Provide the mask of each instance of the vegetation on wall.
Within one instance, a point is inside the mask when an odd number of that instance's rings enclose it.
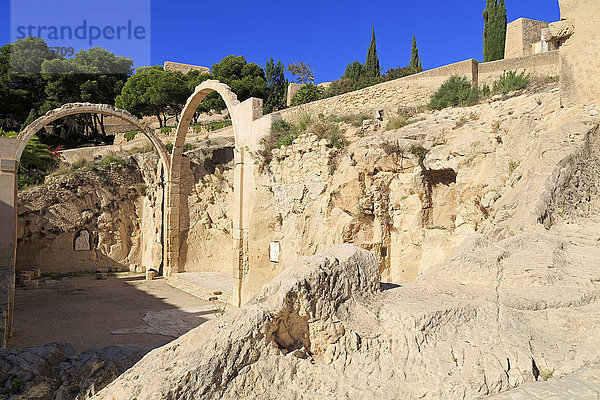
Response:
[[[486,98],[492,95],[505,94],[526,88],[530,82],[530,76],[523,71],[520,74],[515,71],[505,71],[502,76],[493,83],[492,90],[486,83],[479,88],[474,87],[466,77],[462,76],[453,76],[443,83],[430,100],[429,107],[437,110],[452,106],[465,106],[474,104],[478,102],[480,98]]]
[[[358,90],[381,83],[397,79],[414,74],[416,71],[408,67],[399,67],[388,70],[385,75],[383,75],[376,77],[371,77],[363,74],[361,75],[356,75],[352,78],[345,78],[346,75],[340,79],[331,83],[329,87],[322,94],[321,98],[327,98]]]
[[[341,148],[346,147],[348,143],[340,129],[338,123],[334,122],[334,118],[329,118],[321,115],[316,120],[308,113],[300,113],[292,123],[282,119],[273,122],[270,133],[261,139],[258,154],[261,169],[263,169],[272,161],[272,150],[291,145],[296,138],[303,134],[308,133],[314,134],[320,139],[327,139],[332,147]]]
[[[483,45],[484,55],[484,61],[486,62],[504,59],[506,35],[507,31],[507,14],[504,0],[486,0],[486,8],[483,13],[484,25]]]
[[[318,87],[312,83],[309,83],[301,87],[298,91],[293,97],[291,101],[291,106],[296,106],[307,103],[315,101],[320,99],[322,95],[322,90]]]
[[[503,75],[499,79],[494,82],[493,87],[493,93],[498,94],[507,94],[512,91],[519,90],[524,88],[528,85],[530,81],[530,77],[524,71],[518,74],[516,71],[504,71]]]
[[[478,89],[473,87],[470,81],[465,76],[452,76],[445,82],[439,88],[432,97],[429,104],[430,108],[438,110],[451,106],[462,106],[476,103],[479,99],[479,93]]]

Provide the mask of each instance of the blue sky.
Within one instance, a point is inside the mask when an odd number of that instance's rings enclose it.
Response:
[[[214,2],[173,0],[165,1],[151,0],[151,63],[156,64],[171,61],[210,66],[225,56],[232,54],[245,56],[248,61],[263,64],[271,57],[287,64],[299,60],[313,65],[316,82],[336,80],[342,75],[347,64],[356,59],[364,63],[371,37],[371,28],[375,25],[378,55],[383,70],[407,64],[410,58],[412,35],[416,35],[423,66],[427,69],[470,58],[482,59],[482,37],[483,25],[482,12],[485,7],[485,0],[443,1],[439,0],[425,1],[325,1],[306,0],[301,2],[268,1],[256,2],[233,0],[225,2]],[[551,22],[559,19],[558,0],[506,0],[509,21],[524,17]],[[10,42],[10,0],[0,0],[0,44]],[[61,11],[60,0],[47,3]],[[35,6],[31,10],[32,16],[36,16]],[[120,10],[113,9],[116,16]]]

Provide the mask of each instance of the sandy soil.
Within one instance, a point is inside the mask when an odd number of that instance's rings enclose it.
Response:
[[[167,310],[181,314],[178,309],[186,312],[190,309],[206,308],[201,312],[196,312],[195,318],[201,323],[214,317],[211,304],[174,288],[170,287],[163,278],[147,282],[143,276],[127,273],[112,275],[106,280],[96,280],[94,275],[90,275],[53,281],[36,290],[17,289],[15,297],[15,307],[13,335],[9,342],[9,348],[37,346],[52,342],[69,342],[80,350],[120,344],[136,344],[146,346],[157,346],[171,341],[175,337],[158,334],[136,333],[114,335],[110,331],[139,327],[145,324],[144,317],[147,312],[155,312]]]

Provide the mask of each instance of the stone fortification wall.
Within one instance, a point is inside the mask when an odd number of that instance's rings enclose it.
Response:
[[[508,59],[510,58],[531,55],[533,50],[532,46],[541,40],[542,30],[548,27],[548,23],[524,18],[520,18],[508,24],[507,29],[507,33],[505,47],[505,58]]]
[[[477,82],[477,60],[471,59],[410,76],[368,87],[363,89],[284,110],[277,113],[284,118],[291,118],[300,110],[305,110],[315,114],[321,113],[325,114],[350,115],[380,107],[405,105],[414,106],[428,103],[430,97],[447,78],[453,75],[463,75],[473,82]]]
[[[519,72],[524,71],[532,76],[532,78],[553,77],[558,77],[560,74],[559,55],[559,51],[549,52],[507,59],[478,64],[478,81],[479,85],[486,84],[490,85],[502,75],[506,71],[511,71],[515,70]]]
[[[280,111],[275,113],[285,119],[292,120],[301,112],[308,112],[313,115],[349,115],[397,106],[420,106],[428,103],[431,97],[439,87],[443,83],[451,76],[456,75],[465,76],[476,85],[486,83],[490,85],[506,71],[512,70],[525,71],[535,78],[548,77],[558,77],[560,72],[558,51],[544,53],[485,63],[479,63],[473,59],[452,64],[406,77],[372,86],[359,90]]]

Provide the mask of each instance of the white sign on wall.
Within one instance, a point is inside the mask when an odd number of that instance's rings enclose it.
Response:
[[[274,241],[270,242],[270,261],[276,263],[280,262],[279,261],[280,247],[280,242],[272,242]]]

